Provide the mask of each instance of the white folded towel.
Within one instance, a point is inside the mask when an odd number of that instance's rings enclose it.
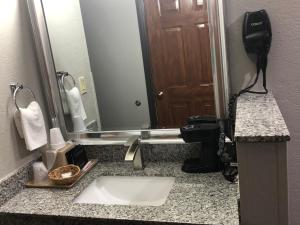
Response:
[[[47,135],[44,118],[41,109],[39,105],[36,101],[34,101],[29,104],[27,108],[20,108],[20,115],[23,134],[24,136],[27,149],[31,151],[43,146],[47,144]]]
[[[14,113],[14,119],[15,125],[17,129],[18,133],[19,134],[20,138],[24,139],[24,136],[22,128],[21,118],[20,111],[16,109],[16,111]]]
[[[68,90],[66,90],[66,93],[69,106],[70,111],[72,118],[76,117],[77,116],[81,116],[83,120],[87,119],[86,113],[83,105],[80,93],[77,87],[73,87],[72,89]]]

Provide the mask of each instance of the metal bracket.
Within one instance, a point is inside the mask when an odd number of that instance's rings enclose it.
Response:
[[[17,83],[11,83],[9,86],[11,90],[11,91],[13,95],[15,91],[18,87],[22,86]]]

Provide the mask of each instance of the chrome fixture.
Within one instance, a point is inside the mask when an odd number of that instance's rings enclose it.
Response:
[[[67,72],[59,71],[61,72],[58,72],[56,73],[61,82],[62,85],[65,90],[65,79],[66,77],[70,77],[72,79],[73,85],[75,88],[76,86],[76,82],[73,76]]]
[[[142,130],[141,133],[141,139],[150,139],[151,138],[151,134],[150,130]]]
[[[124,146],[129,147],[126,154],[125,159],[126,162],[133,162],[133,168],[136,170],[141,170],[145,167],[143,167],[143,163],[141,151],[140,147],[139,136],[133,136],[128,139],[128,140],[124,145]]]
[[[10,88],[12,92],[13,96],[13,99],[16,107],[19,111],[20,108],[17,103],[17,97],[19,92],[23,90],[24,91],[25,91],[29,92],[32,96],[35,102],[36,100],[36,98],[34,93],[30,88],[18,83],[12,83],[11,85],[10,83]]]

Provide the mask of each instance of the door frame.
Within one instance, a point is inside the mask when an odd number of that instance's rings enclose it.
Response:
[[[156,104],[155,85],[154,87],[152,76],[151,62],[150,53],[150,48],[149,44],[148,35],[144,5],[144,0],[135,0],[136,4],[137,13],[139,29],[141,45],[143,58],[144,68],[145,77],[148,100],[149,113],[150,115],[151,128],[156,127],[157,127],[158,122],[158,118]]]
[[[49,37],[44,14],[43,7],[41,0],[27,0],[28,9],[34,37],[38,61],[40,65],[40,69],[42,78],[42,84],[44,87],[44,92],[50,113],[50,127],[60,127],[65,138],[75,140],[78,142],[85,141],[89,144],[99,144],[99,138],[106,135],[115,137],[116,143],[121,143],[118,139],[122,139],[124,135],[130,135],[141,132],[141,130],[129,131],[103,131],[97,132],[71,133],[67,131],[57,81]],[[227,114],[227,107],[229,100],[229,85],[227,59],[226,43],[223,0],[208,0],[208,7],[211,47],[212,51],[212,66],[214,85],[216,112],[218,118],[224,119]],[[149,106],[150,110],[155,110],[151,115],[156,115],[155,103],[153,94],[153,88],[151,76],[151,68],[149,62],[149,52],[147,48],[148,43],[145,38],[141,38],[143,50],[143,55],[145,55],[145,69],[148,97],[152,100]],[[180,129],[150,129],[149,132],[163,138],[174,133],[178,134]],[[143,0],[136,0],[139,6],[137,8],[139,17],[144,16],[140,3],[144,3]],[[139,22],[143,27],[142,31],[146,31],[144,23]],[[165,143],[173,143],[172,140],[166,139]],[[150,122],[155,124],[157,117]],[[115,141],[105,143],[113,144]],[[143,36],[147,37],[144,32]]]

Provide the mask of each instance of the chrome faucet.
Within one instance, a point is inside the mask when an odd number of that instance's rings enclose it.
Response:
[[[126,154],[125,159],[125,161],[129,162],[133,162],[133,168],[136,170],[141,170],[144,168],[143,165],[143,161],[140,147],[139,142],[139,136],[133,136],[131,137],[130,137],[124,146],[125,146],[129,147]]]

